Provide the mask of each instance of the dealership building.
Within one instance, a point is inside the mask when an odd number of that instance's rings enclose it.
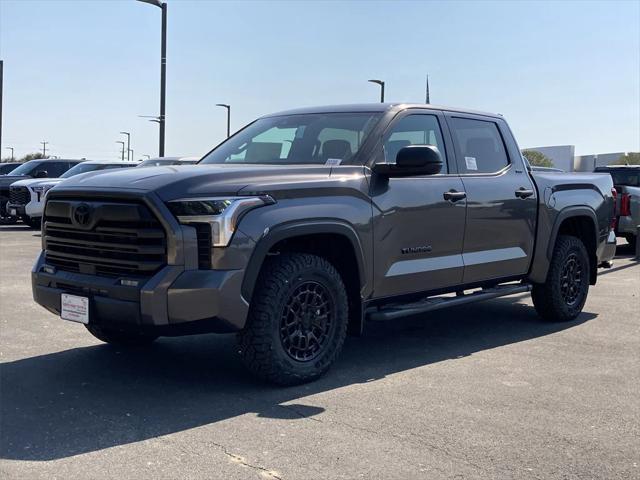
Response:
[[[580,172],[593,171],[596,167],[609,165],[617,162],[622,156],[626,156],[628,152],[617,152],[585,155],[575,156],[575,145],[560,145],[557,146],[531,147],[524,150],[535,150],[545,155],[552,161],[555,168],[559,168],[568,172]]]

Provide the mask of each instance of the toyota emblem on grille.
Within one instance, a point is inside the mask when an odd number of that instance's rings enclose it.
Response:
[[[91,207],[85,203],[81,203],[74,208],[73,215],[73,219],[76,224],[83,226],[87,226],[91,221]]]

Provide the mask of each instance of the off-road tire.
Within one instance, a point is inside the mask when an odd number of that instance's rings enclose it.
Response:
[[[562,235],[557,238],[546,280],[544,284],[534,284],[532,291],[532,299],[537,312],[544,320],[557,322],[571,321],[579,315],[586,301],[589,287],[589,258],[585,247],[582,241],[576,237],[567,235]],[[579,285],[572,284],[567,271],[573,272],[571,276],[575,281],[579,281]],[[575,265],[574,269],[569,268],[571,263]],[[568,301],[574,297],[573,301]]]
[[[346,290],[340,275],[334,266],[324,258],[312,254],[296,253],[285,253],[277,256],[268,257],[257,282],[250,308],[246,327],[238,334],[239,352],[244,363],[251,372],[263,380],[280,385],[295,385],[315,380],[326,372],[337,358],[343,346],[346,335],[348,322],[348,304]],[[293,313],[293,318],[304,317],[304,321],[315,325],[316,319],[326,318],[322,344],[316,343],[317,351],[314,358],[301,361],[294,358],[291,353],[291,344],[290,337],[283,339],[288,330],[284,327]],[[310,307],[312,311],[296,317],[290,307],[302,288],[308,285],[319,285],[318,290],[329,300],[322,311],[327,313],[314,317],[320,310]],[[298,304],[294,310],[304,310],[303,304]],[[311,345],[307,335],[304,345]],[[301,329],[315,328],[304,325]]]
[[[147,346],[157,339],[157,336],[140,334],[141,333],[129,332],[125,332],[108,329],[95,325],[85,325],[86,329],[96,338],[111,345],[130,348],[137,347]]]

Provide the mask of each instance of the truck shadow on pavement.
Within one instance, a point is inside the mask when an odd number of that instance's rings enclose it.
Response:
[[[278,388],[256,381],[243,368],[237,356],[234,337],[210,335],[160,340],[147,350],[121,351],[105,345],[77,348],[1,364],[0,381],[0,459],[43,461],[63,458],[136,442],[213,423],[244,414],[255,414],[262,417],[298,420],[323,412],[324,408],[296,403],[309,395],[381,379],[388,375],[447,360],[455,360],[481,351],[552,334],[578,325],[595,318],[596,314],[584,313],[574,322],[553,324],[540,321],[532,307],[516,302],[523,296],[516,296],[432,313],[427,317],[419,317],[388,323],[368,324],[363,337],[348,339],[339,361],[325,377],[311,384],[286,388]]]

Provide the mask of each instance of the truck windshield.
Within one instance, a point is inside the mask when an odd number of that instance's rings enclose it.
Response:
[[[355,156],[371,130],[380,118],[380,113],[320,113],[269,117],[257,120],[206,155],[200,163],[207,164],[320,164],[337,165],[343,163],[350,163]]]
[[[28,161],[15,169],[11,171],[11,175],[21,176],[24,175],[29,175],[44,162],[40,161]]]

